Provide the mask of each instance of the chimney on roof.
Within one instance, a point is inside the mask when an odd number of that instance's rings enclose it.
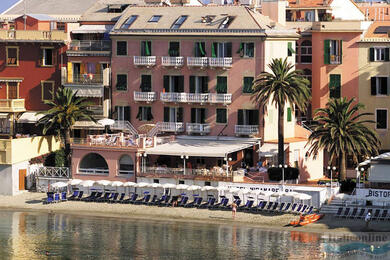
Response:
[[[270,19],[283,25],[285,25],[286,19],[286,6],[288,5],[288,1],[282,0],[268,0],[266,1],[262,1],[261,5],[262,9],[261,11],[263,15],[268,16]]]

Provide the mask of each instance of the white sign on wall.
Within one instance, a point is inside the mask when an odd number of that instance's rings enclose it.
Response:
[[[356,195],[360,198],[365,198],[368,200],[373,199],[373,200],[377,199],[388,200],[390,201],[390,190],[372,189],[356,189]]]

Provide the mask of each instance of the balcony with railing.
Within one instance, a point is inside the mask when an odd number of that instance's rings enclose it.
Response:
[[[156,65],[156,56],[134,56],[134,60],[133,58],[134,64],[136,66],[143,66],[150,67]]]
[[[259,133],[259,126],[257,125],[235,125],[235,134],[238,135],[254,135]]]
[[[88,135],[87,138],[71,138],[71,145],[74,146],[102,147],[106,147],[127,148],[137,148],[140,144],[140,140],[133,135],[129,134],[119,133],[121,134],[115,134],[93,135]]]
[[[187,57],[187,66],[192,67],[204,67],[208,66],[208,58],[206,57]]]
[[[88,55],[95,54],[101,56],[109,56],[111,52],[111,41],[105,40],[83,40],[77,41],[79,40],[73,40],[69,45],[69,49],[67,50],[67,54],[71,56],[80,55]]]
[[[0,99],[0,112],[22,112],[26,111],[25,104],[25,99]]]
[[[156,100],[157,100],[157,93],[155,92],[144,92],[134,91],[134,101],[141,102],[152,102]]]
[[[330,64],[341,64],[341,55],[330,55]]]
[[[63,80],[65,80],[65,84],[84,84],[88,85],[95,84],[103,84],[103,74],[95,74],[89,73],[85,73],[83,74],[73,74],[73,76],[71,77],[67,77]]]
[[[219,57],[213,58],[215,57],[210,57],[209,60],[209,66],[213,68],[218,68],[216,67],[227,69],[232,67],[232,57]]]
[[[209,93],[209,101],[210,103],[227,104],[231,104],[232,100],[232,94],[228,93],[227,94],[213,93]]]
[[[210,125],[209,124],[193,123],[187,123],[186,126],[186,130],[188,134],[201,134],[201,135],[210,133],[211,129]]]
[[[168,92],[164,92],[160,93],[160,100],[164,102],[187,103],[201,103],[199,104],[209,103],[230,104],[232,101],[232,94],[207,93],[200,93]]]
[[[162,66],[171,67],[182,67],[184,64],[184,57],[177,57],[163,56],[161,60],[162,64]]]
[[[158,123],[159,127],[159,130],[163,132],[184,132],[184,123],[180,122],[160,122]]]
[[[63,42],[67,39],[67,35],[68,34],[63,31],[48,31],[28,30],[0,30],[0,39],[7,41],[44,41]]]

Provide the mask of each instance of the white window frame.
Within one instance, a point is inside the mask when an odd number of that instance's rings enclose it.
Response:
[[[301,44],[300,49],[300,63],[303,64],[310,64],[313,62],[302,62],[302,57],[311,57],[312,59],[312,46],[302,46]],[[310,53],[309,55],[309,51],[310,49]]]
[[[381,87],[380,84],[381,80],[379,79],[384,78],[386,78],[386,81],[388,81],[387,77],[385,76],[381,76],[377,75],[376,77],[375,75],[376,83],[376,93],[375,97],[387,97],[389,93],[385,94],[381,94],[380,91]],[[389,86],[387,86],[387,91],[389,88]]]
[[[329,58],[330,60],[330,64],[341,64],[341,58],[340,60],[341,55],[340,44],[341,40],[331,40],[329,41],[330,47],[329,45],[330,54]],[[334,56],[334,58],[332,61],[332,56]]]
[[[374,47],[374,61],[385,61],[385,51],[386,47],[379,46],[381,47]],[[378,58],[379,56],[379,60]]]
[[[254,58],[255,56],[255,43],[253,42],[243,42],[243,57],[246,58]],[[253,56],[250,56],[246,55],[248,47],[246,46],[249,44],[253,44]]]
[[[388,109],[386,108],[376,108],[375,111],[375,129],[379,130],[383,130],[384,131],[388,129]],[[380,110],[382,110],[386,111],[386,127],[384,128],[377,128],[378,117],[378,113],[376,113]]]

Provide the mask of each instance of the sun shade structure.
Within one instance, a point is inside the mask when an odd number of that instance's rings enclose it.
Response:
[[[79,185],[82,181],[83,183],[83,180],[77,179],[73,179],[69,181],[68,184],[71,185]]]
[[[188,187],[187,190],[192,191],[197,190],[201,190],[199,189],[203,188],[197,185],[192,185]]]
[[[136,184],[137,183],[131,182],[126,182],[122,185],[125,187],[134,187]]]
[[[96,184],[104,186],[107,186],[112,184],[112,182],[107,180],[100,180],[96,182]]]
[[[182,156],[212,157],[227,158],[228,154],[232,153],[248,148],[252,147],[258,143],[258,139],[250,138],[222,138],[218,139],[214,138],[192,138],[178,137],[175,141],[164,144],[151,148],[145,150],[146,154],[151,155],[159,155]]]
[[[175,184],[167,183],[165,184],[163,184],[162,187],[166,189],[175,188],[176,188],[176,185]]]
[[[84,187],[92,187],[95,183],[96,182],[91,180],[87,180],[80,183],[80,185]]]
[[[124,183],[119,181],[115,181],[111,183],[111,186],[116,187],[120,187],[124,185]]]
[[[107,118],[104,118],[97,121],[97,122],[102,125],[105,126],[110,126],[114,124],[115,122],[115,120]]]

